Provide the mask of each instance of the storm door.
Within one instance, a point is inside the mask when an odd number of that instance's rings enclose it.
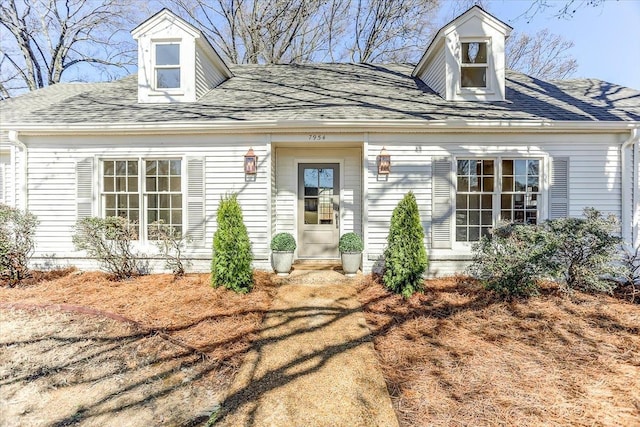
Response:
[[[333,258],[338,257],[338,245],[340,225],[340,203],[339,164],[312,164],[298,164],[298,256],[313,258]]]

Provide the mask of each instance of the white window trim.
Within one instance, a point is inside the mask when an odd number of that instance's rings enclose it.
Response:
[[[460,45],[458,61],[459,67],[458,78],[456,84],[456,93],[459,95],[490,95],[495,93],[493,86],[495,72],[495,68],[493,60],[493,48],[490,37],[486,37],[482,38],[464,38],[459,41]],[[486,68],[486,76],[485,74],[486,83],[486,87],[462,87],[462,68],[469,67],[478,66],[478,64],[463,64],[462,59],[462,43],[473,43],[475,42],[480,43],[486,43],[486,53],[487,57]]]
[[[181,177],[182,211],[182,230],[187,230],[187,186],[186,157],[182,155],[174,155],[164,154],[157,156],[99,156],[97,170],[99,186],[97,197],[98,201],[98,210],[100,218],[105,218],[106,207],[103,200],[104,190],[103,161],[127,161],[136,160],[138,163],[138,187],[140,214],[138,244],[144,245],[151,244],[155,241],[148,239],[147,220],[147,198],[145,197],[147,193],[144,189],[144,177],[142,171],[146,171],[143,164],[147,160],[181,160]]]
[[[494,165],[496,172],[494,176],[495,182],[492,204],[492,209],[493,225],[497,224],[500,211],[500,196],[502,193],[502,160],[539,160],[539,178],[540,196],[537,202],[538,223],[547,219],[547,203],[549,191],[548,186],[548,168],[549,156],[545,154],[535,155],[514,155],[510,154],[490,155],[478,155],[472,154],[466,155],[460,154],[453,157],[453,185],[452,210],[453,214],[451,222],[451,228],[452,250],[464,253],[471,253],[474,242],[458,242],[456,239],[456,203],[458,191],[457,186],[457,164],[458,160],[494,160]]]
[[[183,73],[184,69],[183,58],[183,44],[181,39],[164,39],[160,40],[151,40],[152,70],[152,77],[151,75],[152,86],[149,95],[152,96],[164,96],[168,94],[177,96],[184,95],[184,90]],[[156,45],[179,45],[179,64],[175,65],[168,65],[158,66],[156,59]],[[158,88],[157,83],[157,69],[178,68],[180,71],[180,86],[176,88]]]

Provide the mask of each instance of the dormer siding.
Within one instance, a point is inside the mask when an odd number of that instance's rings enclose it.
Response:
[[[511,27],[484,11],[479,6],[474,6],[439,30],[411,75],[419,78],[443,98],[449,101],[505,101],[505,41],[511,31]]]
[[[231,71],[205,37],[202,32],[168,10],[164,9],[131,31],[138,44],[138,102],[145,103],[195,102],[205,94],[232,76]]]
[[[227,76],[214,66],[212,60],[201,47],[196,46],[195,55],[195,72],[196,94],[197,99],[201,97],[212,89],[216,87],[226,80]]]
[[[434,58],[429,62],[422,73],[416,76],[434,91],[444,98],[446,97],[446,57],[444,49],[441,49],[434,53]]]

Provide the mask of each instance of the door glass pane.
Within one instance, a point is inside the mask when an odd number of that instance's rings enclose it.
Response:
[[[318,169],[304,169],[304,178],[305,196],[318,196],[319,192],[318,187]]]
[[[318,224],[318,198],[306,198],[304,201],[304,220],[305,224]]]

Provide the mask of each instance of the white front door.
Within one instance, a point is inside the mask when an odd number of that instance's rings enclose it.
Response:
[[[340,165],[336,163],[305,163],[298,166],[298,256],[312,258],[338,258],[338,246],[340,223],[340,184],[339,180],[340,172]]]

